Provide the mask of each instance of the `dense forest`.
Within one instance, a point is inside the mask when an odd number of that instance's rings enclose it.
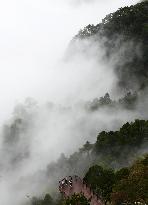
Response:
[[[55,162],[50,163],[42,173],[47,178],[53,179],[53,184],[57,184],[57,182],[62,176],[78,175],[91,187],[95,194],[99,196],[105,204],[119,205],[124,204],[130,205],[135,204],[145,205],[148,204],[148,129],[148,123],[147,119],[135,119],[135,121],[125,123],[117,130],[102,130],[98,134],[95,142],[88,141],[75,152],[67,157],[63,152],[59,159]],[[118,110],[125,109],[129,111],[136,110],[137,103],[143,99],[147,95],[148,83],[148,1],[142,1],[142,2],[132,6],[118,9],[116,12],[108,15],[98,25],[88,25],[77,34],[72,41],[72,43],[88,40],[92,41],[96,43],[101,42],[105,49],[104,60],[109,61],[117,59],[114,69],[118,78],[118,85],[120,90],[126,90],[125,95],[115,100],[111,99],[110,95],[107,92],[104,97],[96,98],[83,103],[83,109],[87,111],[90,115],[102,108],[106,107],[113,110]],[[89,201],[81,194],[74,194],[71,198],[65,199],[58,195],[57,190],[53,189],[53,193],[44,192],[44,196],[36,197],[28,196],[31,205],[74,205],[81,204],[88,205]],[[9,128],[7,127],[7,132],[13,131],[15,126],[19,125],[23,122],[19,120]],[[27,151],[22,156],[30,154]],[[16,157],[21,154],[16,152]],[[6,138],[4,144],[8,143]],[[9,139],[9,133],[6,134]],[[50,191],[53,187],[49,187]],[[54,105],[51,106],[53,110]]]

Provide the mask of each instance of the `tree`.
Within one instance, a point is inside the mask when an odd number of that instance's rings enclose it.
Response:
[[[134,163],[134,165],[130,168],[129,169],[129,173],[124,175],[124,178],[122,174],[122,176],[120,180],[116,181],[115,185],[113,187],[113,192],[111,196],[112,203],[118,205],[119,203],[134,204],[138,202],[143,204],[147,204],[148,202],[148,165],[142,163],[146,161],[141,160],[143,161],[138,161]]]
[[[121,169],[116,171],[115,175],[115,179],[118,183],[118,181],[125,178],[129,176],[129,169],[127,168],[121,168]]]
[[[67,198],[64,202],[63,205],[90,205],[90,203],[89,202],[83,194],[76,194],[72,195],[72,196]]]
[[[93,166],[89,169],[84,178],[84,181],[91,186],[91,187],[95,192],[98,195],[102,197],[105,203],[108,203],[106,202],[110,201],[110,195],[112,191],[112,187],[115,181],[115,177],[114,173],[112,169],[104,169],[100,166],[96,165],[94,166]]]
[[[128,122],[123,125],[120,129],[119,131],[108,131],[110,132],[102,131],[102,132],[98,134],[96,143],[94,144],[93,149],[93,153],[95,153],[98,157],[98,155],[107,163],[111,165],[112,162],[123,164],[121,163],[124,162],[123,154],[127,156],[133,156],[135,155],[135,151],[138,150],[141,145],[148,142],[148,121],[142,120],[138,120],[138,119],[134,122],[128,123]],[[124,161],[127,163],[127,160]],[[122,153],[121,151],[122,148]]]
[[[54,203],[52,197],[51,198],[50,194],[46,194],[44,198],[44,199],[39,198],[35,197],[34,196],[31,200],[31,205],[54,205]]]
[[[46,194],[43,201],[42,205],[52,205],[53,204],[53,200],[51,196],[48,194]]]
[[[112,60],[112,57],[118,53],[118,61],[115,65],[115,70],[118,77],[118,84],[121,88],[130,90],[135,90],[135,81],[136,83],[137,89],[145,88],[148,84],[147,78],[148,76],[148,44],[147,40],[148,32],[148,1],[146,0],[134,5],[129,7],[127,6],[123,8],[118,9],[116,12],[108,14],[102,21],[102,22],[96,25],[89,25],[82,29],[79,33],[75,38],[78,39],[93,39],[96,44],[101,42],[102,38],[105,46],[106,50],[104,57],[108,61]],[[137,53],[137,47],[140,52],[140,56],[138,51]]]
[[[82,153],[87,153],[88,157],[89,155],[89,154],[92,149],[93,145],[89,143],[91,142],[87,141],[86,142],[83,146],[83,147],[78,150]]]

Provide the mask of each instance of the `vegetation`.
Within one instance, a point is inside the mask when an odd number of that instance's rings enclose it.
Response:
[[[130,167],[126,167],[116,170],[104,168],[98,165],[95,165],[89,168],[88,172],[85,175],[84,180],[91,188],[96,195],[98,195],[105,204],[109,203],[114,205],[125,204],[129,205],[130,204],[148,204],[148,154],[136,161]],[[78,194],[74,194],[66,199],[59,199],[58,201],[54,201],[49,194],[45,195],[44,199],[32,198],[32,205],[78,205],[76,204],[85,205],[89,205],[90,203],[85,197],[82,193]]]
[[[119,130],[113,131],[103,131],[98,134],[96,142],[93,144],[87,141],[79,150],[68,157],[62,154],[58,161],[49,164],[46,171],[46,175],[58,181],[62,176],[71,175],[78,175],[84,178],[85,182],[90,186],[95,193],[101,197],[105,204],[118,205],[124,204],[127,205],[136,205],[134,204],[144,205],[148,205],[148,154],[133,163],[136,158],[146,153],[147,153],[148,139],[148,121],[138,119],[133,122],[124,124]],[[131,90],[126,95],[117,101],[113,101],[107,92],[104,97],[94,99],[94,100],[85,104],[85,108],[90,111],[94,111],[104,106],[119,108],[134,109],[138,98],[138,92],[145,89],[148,85],[148,5],[148,1],[143,1],[133,6],[121,8],[105,17],[100,24],[95,25],[89,25],[79,32],[75,39],[82,41],[86,39],[93,39],[97,43],[101,41],[106,50],[105,55],[105,60],[112,60],[118,54],[116,63],[115,64],[115,70],[119,80],[118,84],[122,89]],[[61,205],[59,204],[70,205],[81,204],[88,205],[89,203],[82,194],[75,194],[71,197],[65,200],[61,199],[55,202],[48,193],[43,199],[32,198],[32,205]],[[10,130],[13,131],[13,126]]]
[[[48,194],[47,193],[43,199],[34,197],[31,199],[31,204],[34,205],[54,205],[54,203],[52,197]]]
[[[68,159],[63,153],[58,161],[49,165],[46,171],[47,176],[52,176],[57,180],[63,176],[76,175],[74,174],[84,177],[85,182],[90,185],[92,189],[97,195],[101,196],[102,200],[106,203],[110,203],[118,205],[122,201],[127,204],[131,203],[132,205],[134,200],[143,203],[147,203],[147,199],[148,181],[147,177],[148,175],[148,155],[141,159],[137,161],[131,166],[131,162],[144,152],[147,153],[148,137],[148,121],[142,120],[134,120],[136,122],[126,123],[117,131],[110,131],[108,132],[104,131],[98,134],[96,142],[92,144],[87,141],[79,150],[79,151],[72,154]],[[76,203],[69,200],[77,200],[77,196],[74,196],[74,198],[70,198],[65,203],[67,204]],[[33,205],[43,205],[44,200],[38,200],[39,204],[35,201]],[[64,201],[58,201],[58,205]],[[54,202],[51,199],[50,204]],[[57,201],[53,203],[56,204],[57,205]],[[56,171],[60,169],[60,172]],[[86,173],[85,176],[82,174]],[[138,151],[141,149],[141,152]]]
[[[115,205],[122,204],[137,204],[135,203],[147,204],[148,202],[148,155],[146,155],[143,159],[136,161],[131,167],[127,168],[123,168],[117,171],[109,169],[104,169],[101,167],[97,165],[94,166],[89,169],[84,178],[87,183],[90,184],[92,189],[100,196],[101,196],[105,203],[109,202],[110,203]]]
[[[120,109],[123,108],[131,110],[135,109],[137,101],[138,101],[138,97],[139,98],[137,93],[135,92],[131,93],[133,92],[127,92],[123,97],[118,100],[115,100],[117,101],[111,99],[109,93],[107,93],[103,96],[105,97],[96,98],[91,101],[86,102],[85,104],[85,108],[90,111],[94,111],[99,109],[100,108],[107,107],[112,108],[116,108]]]
[[[104,169],[103,167],[96,165],[94,165],[94,166],[90,168],[88,172],[86,174],[84,178],[84,180],[87,184],[91,185],[91,187],[94,191],[96,195],[101,196],[105,203],[110,199],[110,194],[112,190],[112,187],[115,182],[115,180],[114,171],[111,169]]]
[[[82,205],[89,205],[90,203],[89,202],[83,194],[76,194],[72,195],[72,197],[70,197],[65,200],[64,199],[63,205],[79,205],[77,204]]]
[[[83,173],[93,164],[97,164],[113,168],[118,167],[122,167],[126,165],[130,165],[131,160],[136,158],[140,149],[142,150],[142,146],[147,147],[148,143],[148,121],[142,120],[135,120],[135,122],[130,123],[126,123],[117,131],[108,131],[110,132],[103,131],[98,134],[96,142],[93,145],[88,142],[77,151],[68,158],[63,154],[62,154],[57,163],[53,163],[48,166],[47,171],[47,175],[55,176],[56,170],[60,170],[60,174],[57,175],[57,179],[64,175],[75,175],[83,176]]]
[[[82,29],[75,38],[80,40],[92,38],[97,42],[95,43],[103,42],[106,49],[106,60],[115,59],[118,54],[118,60],[115,65],[115,69],[119,80],[119,84],[121,88],[131,89],[133,90],[138,89],[142,89],[146,87],[148,83],[148,23],[148,1],[144,1],[132,6],[118,9],[115,13],[112,13],[106,16],[102,21],[103,22],[96,25],[89,25]]]
[[[135,120],[135,122],[133,123],[127,123],[122,126],[119,131],[114,131],[106,132],[104,131],[99,134],[97,138],[97,140],[94,146],[94,150],[96,154],[105,154],[106,158],[108,155],[110,159],[110,156],[112,159],[121,160],[121,158],[120,158],[124,152],[124,156],[132,155],[132,152],[139,148],[142,144],[143,142],[147,143],[148,141],[148,121],[140,120]]]

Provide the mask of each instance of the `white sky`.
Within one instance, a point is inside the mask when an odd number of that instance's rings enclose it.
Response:
[[[42,102],[52,98],[56,95],[54,86],[54,80],[58,73],[54,71],[54,65],[57,60],[62,57],[64,51],[72,37],[79,31],[79,29],[90,23],[98,23],[107,14],[116,10],[122,6],[129,5],[139,2],[135,0],[61,0],[0,0],[0,114],[0,122],[8,117],[12,110],[14,105],[19,101],[21,101],[27,97],[33,97]]]

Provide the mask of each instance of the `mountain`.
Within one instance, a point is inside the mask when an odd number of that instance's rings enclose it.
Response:
[[[46,169],[41,172],[46,185],[50,183],[48,190],[54,191],[58,181],[67,175],[78,175],[85,178],[84,179],[93,190],[97,194],[108,204],[148,204],[148,195],[147,191],[148,183],[147,175],[148,167],[148,156],[146,155],[148,152],[148,121],[146,120],[138,119],[133,122],[127,122],[117,130],[109,131],[104,130],[98,134],[96,142],[92,143],[88,141],[82,146],[80,145],[79,150],[67,157],[65,154],[61,154],[60,158],[55,162],[49,164]],[[131,90],[132,92],[128,92],[125,96],[117,101],[113,101],[110,97],[108,93],[105,96],[86,103],[86,110],[93,111],[98,110],[101,106],[105,107],[118,108],[122,110],[121,106],[128,110],[130,116],[130,109],[136,110],[135,103],[137,99],[137,92],[146,91],[148,84],[148,1],[142,1],[142,2],[132,6],[118,9],[117,11],[108,15],[98,25],[88,25],[77,34],[72,41],[80,43],[86,41],[92,42],[97,45],[101,42],[105,51],[103,55],[104,60],[109,62],[114,61],[114,68],[118,81],[118,85],[121,90]],[[32,205],[58,205],[63,204],[67,205],[74,204],[79,204],[77,200],[79,198],[84,202],[80,204],[89,204],[82,196],[75,196],[67,201],[59,199],[55,202],[54,202],[49,194],[46,194],[45,197],[37,198],[32,198]],[[37,172],[36,179],[38,180],[40,175]],[[93,112],[88,112],[89,118]],[[138,161],[134,162],[135,158],[140,158]],[[87,45],[85,49],[90,49]]]
[[[100,197],[104,204],[108,203],[117,205],[121,202],[128,204],[128,202],[134,203],[140,200],[141,203],[147,204],[148,200],[147,190],[148,184],[148,157],[147,153],[148,137],[148,121],[141,120],[137,120],[133,123],[127,123],[122,126],[119,131],[102,132],[97,136],[97,140],[93,145],[88,142],[76,152],[67,158],[63,153],[60,159],[55,163],[49,165],[46,171],[46,175],[50,178],[54,176],[55,180],[62,179],[63,176],[76,175],[78,174],[79,176],[84,177],[84,180],[94,193]],[[65,201],[63,198],[59,198],[56,202],[52,200],[49,194],[46,194],[45,197],[38,198],[34,197],[32,199],[32,205],[58,205],[63,204],[69,205],[71,204],[76,205],[81,196],[73,196]],[[84,199],[82,204],[86,205],[90,204]],[[139,156],[139,160],[134,160]],[[133,193],[133,189],[135,190]]]
[[[138,90],[143,89],[148,86],[148,1],[144,1],[132,6],[118,9],[117,11],[106,16],[102,21],[102,22],[96,25],[87,25],[84,29],[80,30],[78,34],[75,36],[74,40],[78,40],[78,39],[82,41],[87,39],[89,40],[93,39],[96,44],[101,41],[104,42],[104,46],[106,51],[105,56],[106,60],[115,59],[114,57],[117,56],[117,61],[115,64],[115,71],[118,78],[118,85],[123,89],[127,89]]]

